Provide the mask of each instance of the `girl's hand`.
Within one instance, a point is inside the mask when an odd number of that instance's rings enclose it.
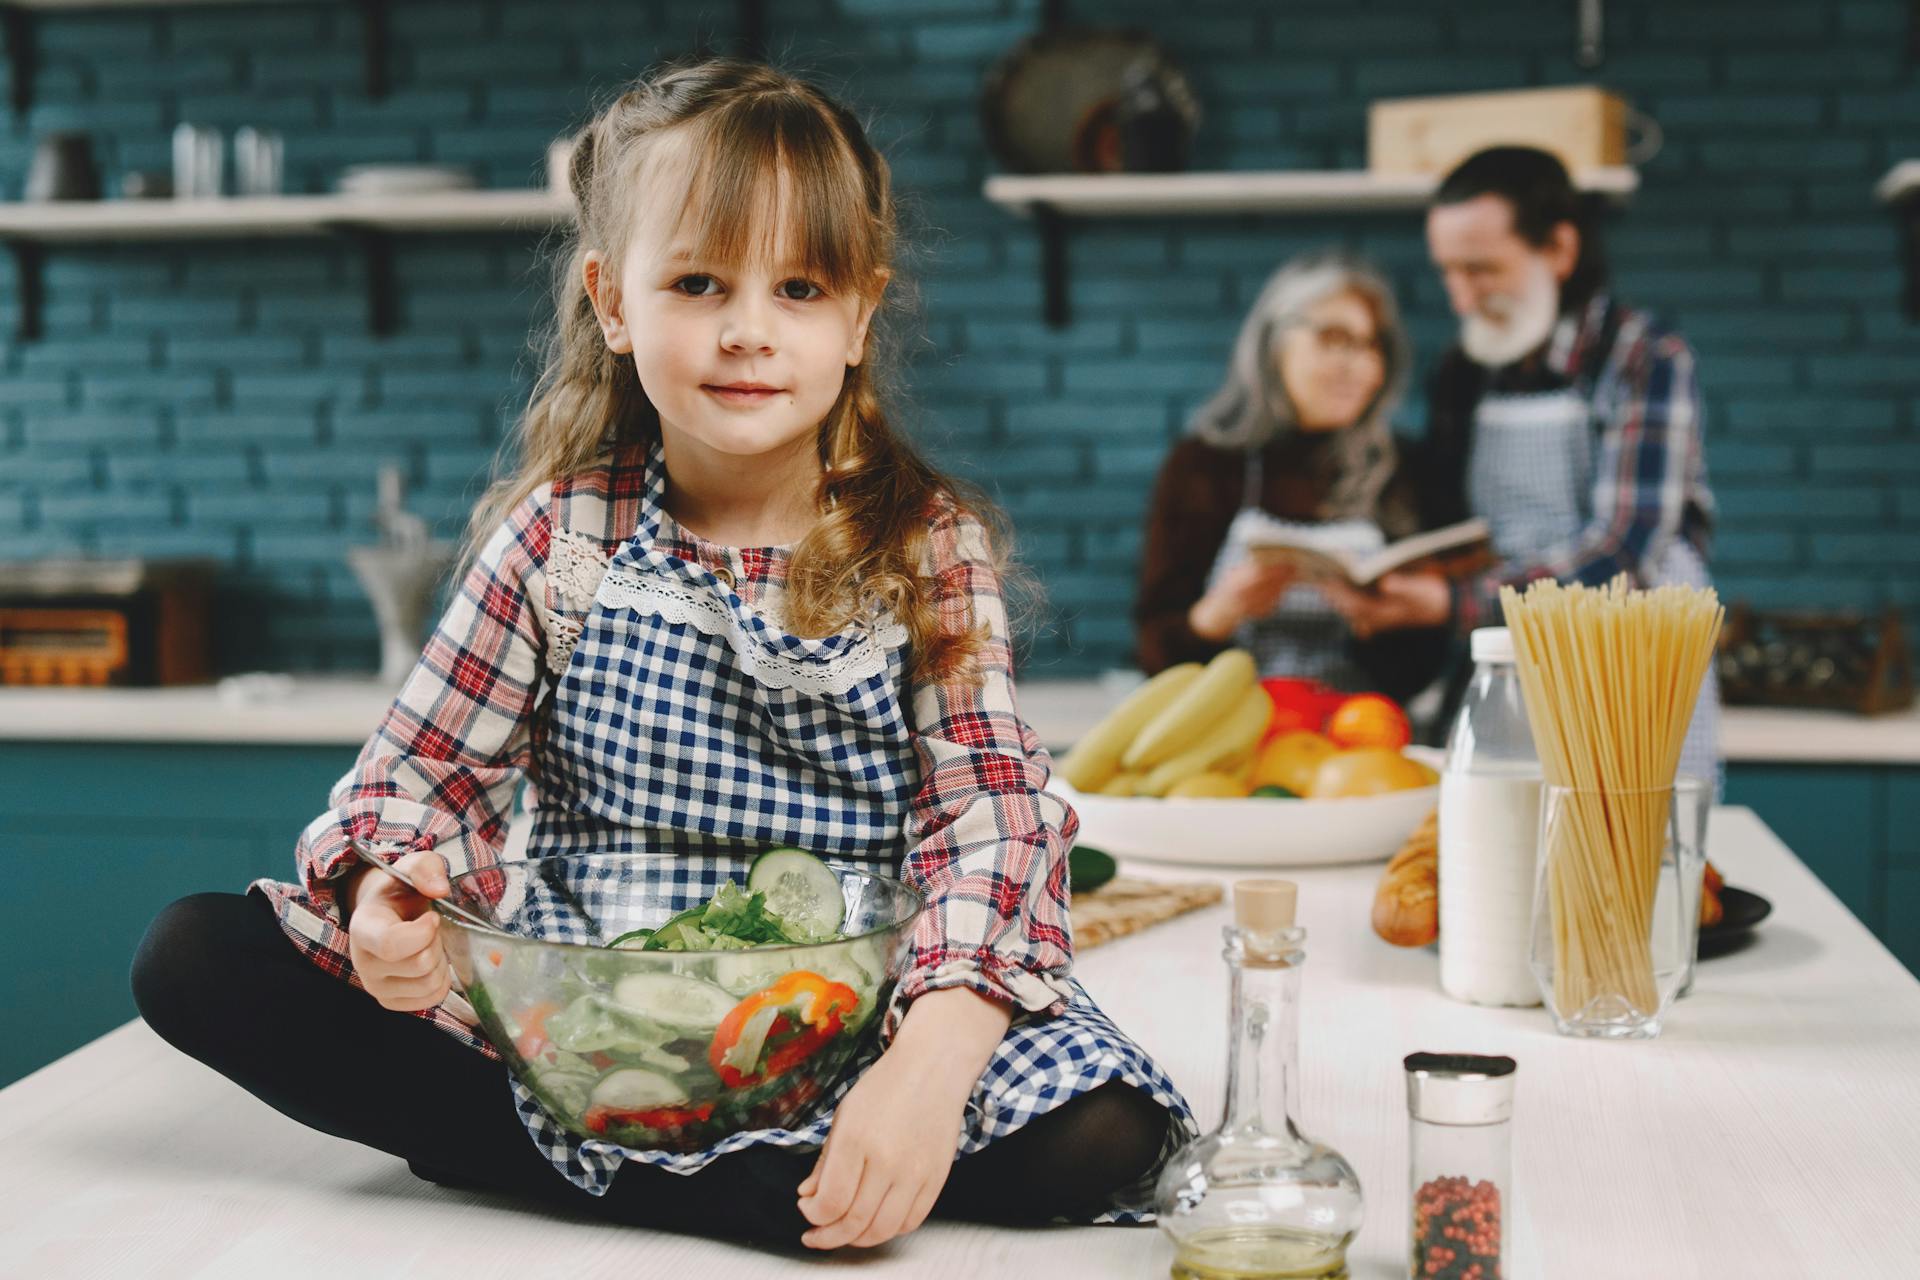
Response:
[[[371,868],[361,868],[344,888],[349,911],[348,950],[354,968],[368,992],[386,1009],[404,1012],[420,1011],[437,1005],[449,994],[451,978],[446,958],[438,942],[439,917],[430,911],[428,899],[444,897],[449,891],[445,860],[432,850],[416,850],[394,864],[423,890],[425,897]]]
[[[957,1152],[966,1103],[1009,1025],[1012,1010],[962,987],[926,993],[913,1002],[893,1042],[839,1103],[827,1142],[811,1175],[798,1187],[800,1211],[815,1227],[801,1238],[808,1248],[872,1247],[917,1229],[928,1216],[950,1173]]]
[[[966,1093],[928,1089],[924,1075],[901,1055],[889,1050],[865,1073],[839,1104],[827,1142],[813,1171],[798,1189],[800,1211],[815,1227],[801,1238],[806,1247],[827,1251],[845,1246],[872,1247],[917,1229],[930,1212],[951,1171],[960,1136]]]
[[[1198,635],[1215,643],[1227,640],[1242,623],[1271,614],[1285,594],[1298,580],[1293,568],[1284,564],[1264,564],[1248,559],[1234,565],[1223,574],[1219,582],[1191,607],[1188,616],[1189,627]]]

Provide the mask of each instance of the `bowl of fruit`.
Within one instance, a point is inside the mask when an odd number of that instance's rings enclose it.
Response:
[[[641,1149],[698,1150],[739,1130],[787,1126],[803,1116],[834,1085],[871,1035],[906,962],[908,940],[924,905],[919,893],[894,878],[824,862],[803,851],[783,847],[741,861],[745,884],[723,877],[709,895],[705,881],[687,878],[685,860],[666,855],[593,854],[510,861],[453,878],[449,900],[487,922],[487,928],[442,912],[441,943],[484,1035],[553,1118],[576,1135]]]
[[[1398,704],[1379,694],[1342,695],[1306,680],[1258,679],[1252,656],[1242,649],[1228,649],[1206,664],[1188,663],[1169,668],[1137,688],[1059,760],[1055,784],[1080,814],[1082,840],[1121,857],[1168,862],[1267,867],[1361,862],[1387,858],[1437,805],[1439,752],[1411,745],[1408,719]]]

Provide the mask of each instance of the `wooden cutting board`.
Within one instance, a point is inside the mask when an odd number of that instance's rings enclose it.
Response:
[[[1218,903],[1224,894],[1220,884],[1208,882],[1164,882],[1133,878],[1122,875],[1093,891],[1072,896],[1070,916],[1076,951],[1094,947],[1188,912]]]

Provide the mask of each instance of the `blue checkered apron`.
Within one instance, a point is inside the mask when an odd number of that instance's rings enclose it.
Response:
[[[656,887],[675,912],[705,901],[729,877],[743,881],[754,855],[772,845],[801,847],[829,859],[897,875],[904,853],[902,827],[919,780],[905,680],[906,640],[898,626],[859,627],[827,638],[794,637],[755,611],[715,573],[656,548],[666,473],[654,454],[637,529],[612,558],[553,697],[549,727],[538,748],[540,795],[527,848],[529,858],[596,852],[672,852],[670,883]],[[1074,984],[1068,1008],[1051,1018],[1018,1013],[967,1104],[958,1155],[970,1154],[1078,1095],[1115,1079],[1134,1085],[1173,1113],[1163,1158],[1195,1133],[1190,1109],[1163,1071]],[[634,1160],[689,1174],[722,1155],[758,1144],[817,1150],[825,1141],[838,1100],[879,1053],[871,1042],[809,1120],[794,1128],[738,1132],[704,1151],[672,1154],[577,1138],[551,1119],[524,1085],[513,1082],[516,1109],[539,1148],[570,1181],[594,1194],[604,1194],[623,1161]],[[1151,1174],[1093,1222],[1136,1222],[1150,1219]]]
[[[1489,520],[1495,552],[1512,566],[1533,562],[1570,544],[1592,517],[1592,490],[1598,440],[1592,428],[1589,397],[1572,388],[1532,394],[1490,393],[1476,407],[1467,477],[1470,511]],[[1684,743],[1679,774],[1719,785],[1717,679],[1709,669]],[[1711,585],[1706,565],[1693,545],[1677,536],[1653,549],[1641,575],[1646,585]]]
[[[1321,590],[1310,584],[1299,584],[1284,593],[1270,614],[1242,623],[1235,633],[1235,643],[1253,654],[1260,675],[1316,679],[1339,691],[1358,692],[1374,687],[1370,674],[1350,657],[1348,625]],[[1322,550],[1368,555],[1387,545],[1383,531],[1370,520],[1348,519],[1309,523],[1279,519],[1261,507],[1264,461],[1260,449],[1249,449],[1242,505],[1231,523],[1210,572],[1208,590],[1228,571],[1249,557],[1249,547],[1262,536],[1286,536]]]

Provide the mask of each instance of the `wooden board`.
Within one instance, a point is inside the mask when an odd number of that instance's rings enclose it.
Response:
[[[1073,896],[1071,914],[1074,945],[1079,952],[1222,900],[1221,884],[1204,882],[1162,882],[1119,876],[1096,890]]]
[[[1589,85],[1375,101],[1369,108],[1368,168],[1380,174],[1444,174],[1469,155],[1493,145],[1531,145],[1554,153],[1571,170],[1625,165],[1627,104],[1616,96]]]

